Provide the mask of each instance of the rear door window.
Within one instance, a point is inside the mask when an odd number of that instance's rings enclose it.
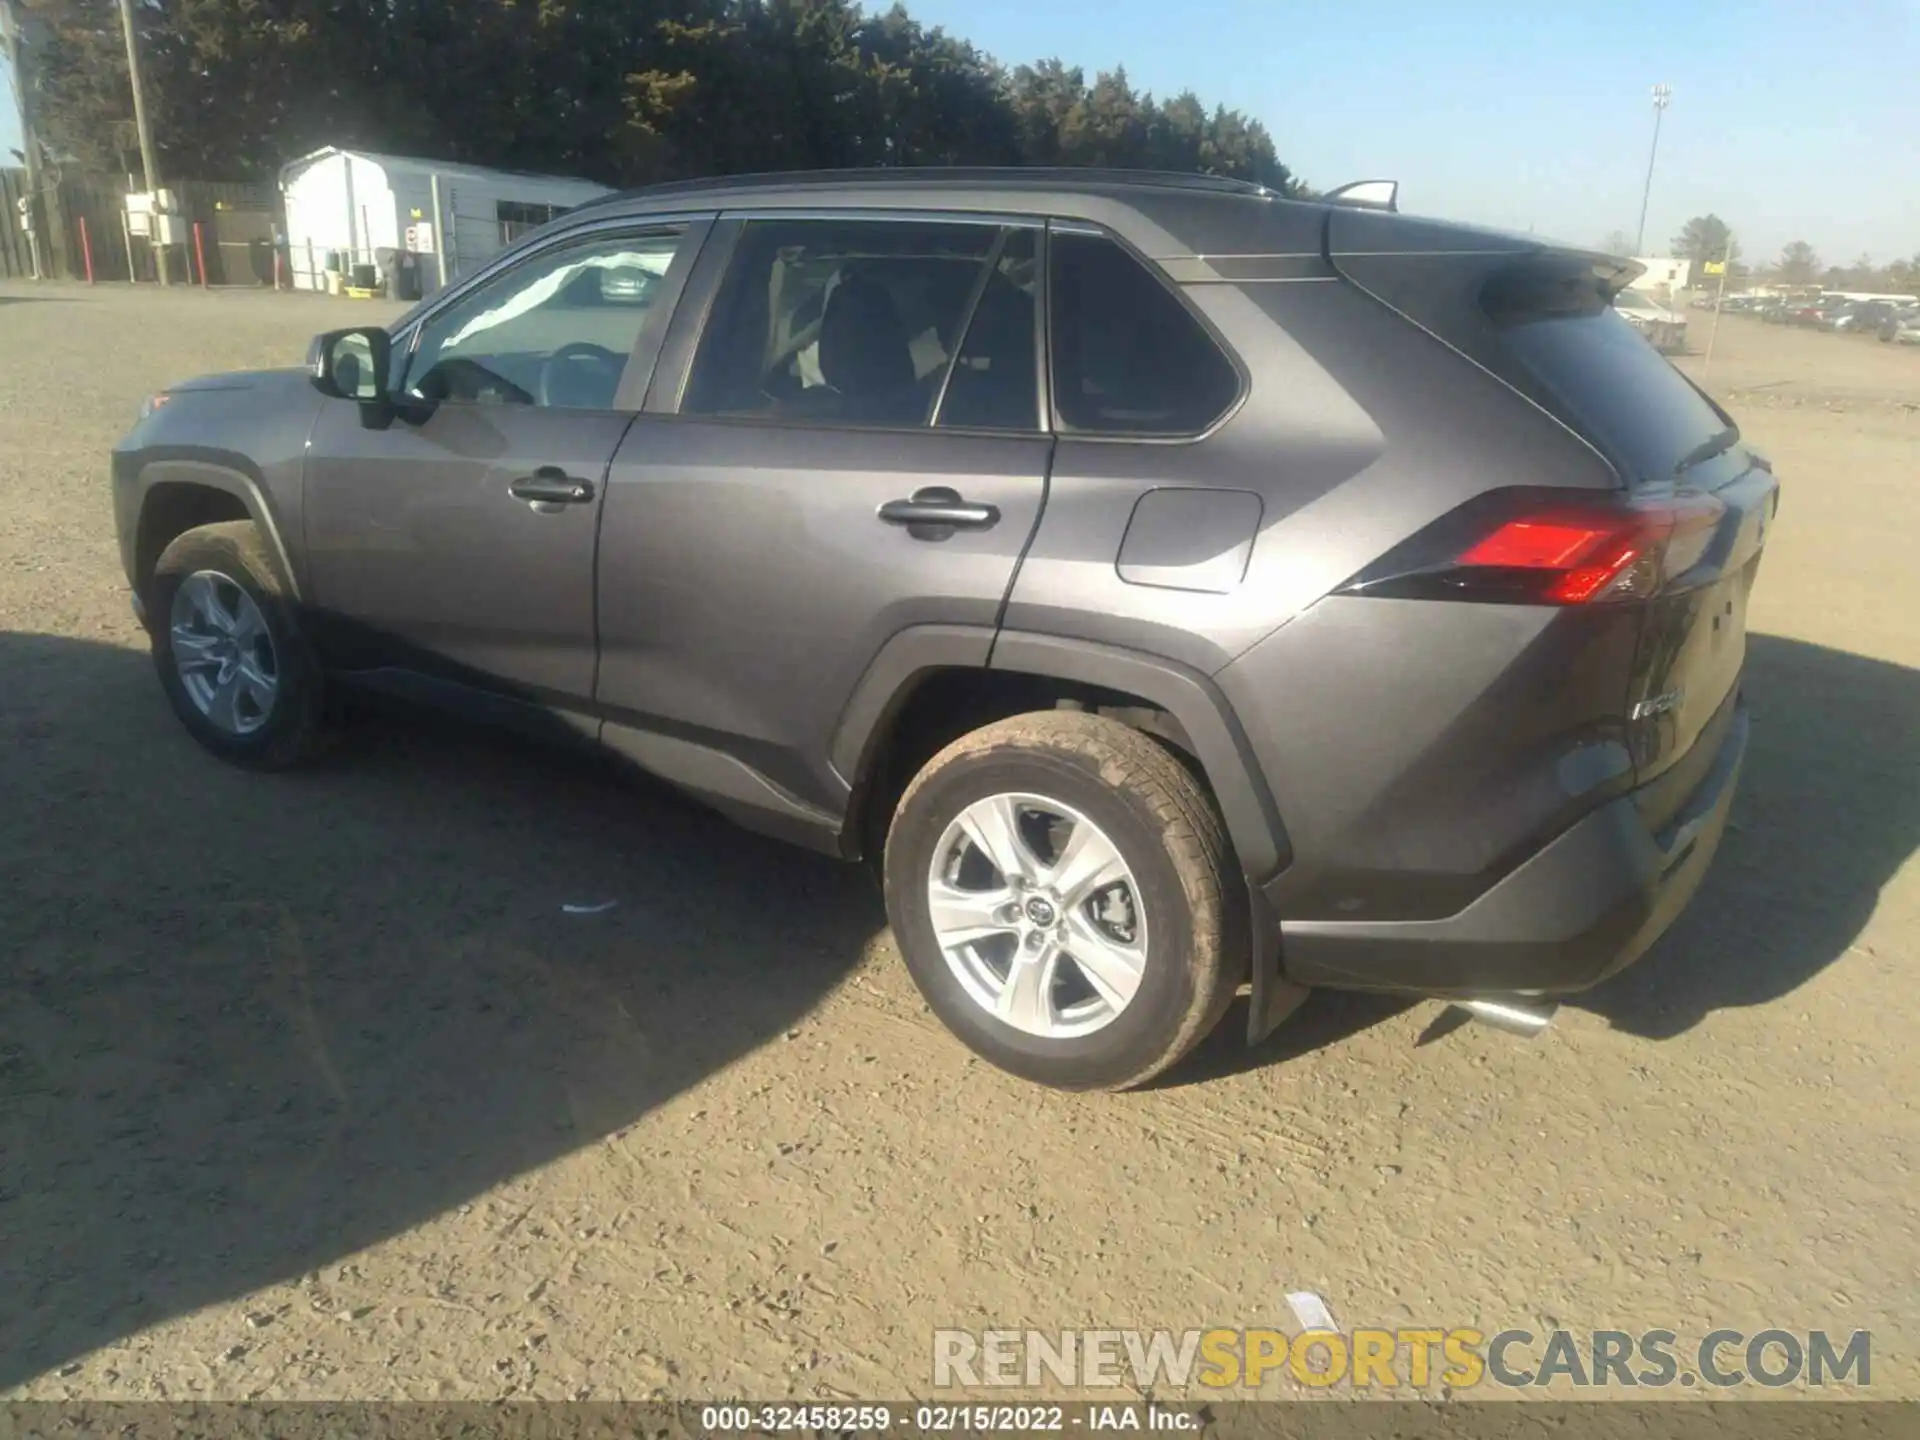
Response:
[[[1033,432],[1040,429],[1038,346],[1038,236],[1036,230],[1022,228],[1007,231],[995,261],[984,280],[935,418],[939,427]]]
[[[947,386],[965,323],[1001,246],[1002,228],[992,224],[907,220],[777,220],[749,221],[739,239],[700,340],[681,410],[684,414],[753,417],[785,422],[889,428],[926,427]]]
[[[1141,436],[1191,436],[1206,430],[1234,404],[1240,391],[1239,372],[1171,287],[1113,240],[1100,235],[1060,229],[1050,239],[1049,302],[1053,396],[1061,430],[1069,432]]]

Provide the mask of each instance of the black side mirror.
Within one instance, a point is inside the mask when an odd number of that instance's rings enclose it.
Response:
[[[355,400],[382,407],[391,399],[388,384],[392,340],[384,329],[367,327],[326,332],[315,337],[309,349],[309,369],[314,386],[331,398]]]

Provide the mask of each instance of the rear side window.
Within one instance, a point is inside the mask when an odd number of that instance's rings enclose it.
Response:
[[[927,426],[952,369],[963,326],[999,246],[1001,231],[996,225],[913,221],[772,220],[750,222],[742,232],[701,339],[681,409],[685,414],[756,417],[786,422],[899,428]]]
[[[1239,377],[1233,365],[1174,292],[1113,240],[1098,236],[1058,231],[1052,238],[1049,294],[1053,392],[1061,429],[1072,432],[1144,436],[1189,436],[1205,430],[1225,413],[1239,395]]]
[[[1531,320],[1506,328],[1506,346],[1586,434],[1619,459],[1638,480],[1662,480],[1671,476],[1690,452],[1725,429],[1725,422],[1711,404],[1621,316],[1607,308],[1597,313]]]

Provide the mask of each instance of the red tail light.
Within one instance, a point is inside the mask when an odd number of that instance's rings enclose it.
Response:
[[[1462,570],[1522,571],[1538,577],[1539,598],[1547,603],[1582,604],[1600,594],[1624,572],[1658,545],[1661,537],[1640,512],[1629,512],[1615,516],[1565,519],[1525,518],[1508,521],[1460,555],[1454,564]]]
[[[1518,604],[1577,605],[1604,601],[1646,598],[1699,561],[1712,539],[1725,505],[1709,496],[1652,504],[1570,502],[1552,493],[1503,491],[1483,496],[1440,520],[1341,587],[1345,593]]]

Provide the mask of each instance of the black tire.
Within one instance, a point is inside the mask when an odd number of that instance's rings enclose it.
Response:
[[[179,535],[163,551],[143,593],[152,653],[163,689],[180,721],[203,747],[231,763],[259,770],[288,769],[316,754],[322,730],[323,698],[320,670],[298,627],[289,586],[255,524],[247,520],[201,526]],[[245,734],[229,733],[212,722],[188,693],[174,660],[170,617],[175,597],[184,581],[201,572],[211,572],[246,594],[265,621],[277,672],[276,692],[263,724]]]
[[[887,902],[896,940],[917,985],[938,1018],[976,1053],[1007,1072],[1066,1090],[1124,1089],[1144,1083],[1174,1064],[1213,1029],[1230,1003],[1246,970],[1246,910],[1237,902],[1236,867],[1216,809],[1196,779],[1153,739],[1118,722],[1077,712],[1049,711],[1002,720],[962,737],[935,756],[908,786],[895,812],[884,855]],[[1008,791],[1062,801],[1098,826],[1119,851],[1134,878],[1148,923],[1144,968],[1136,993],[1103,1028],[1069,1039],[1031,1034],[1001,1020],[968,993],[950,967],[934,934],[927,883],[936,848],[954,819],[977,800]]]

